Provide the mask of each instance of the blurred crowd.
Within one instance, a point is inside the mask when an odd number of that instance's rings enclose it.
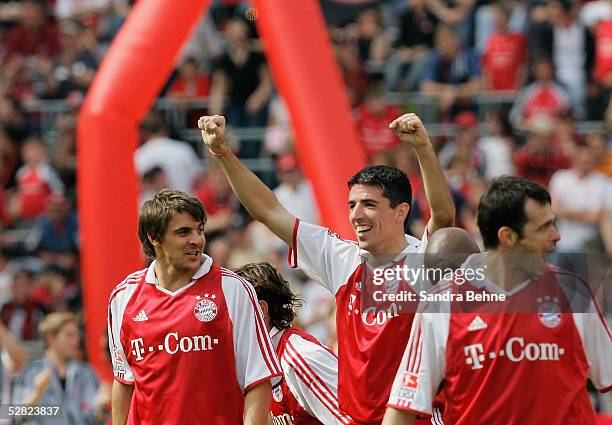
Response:
[[[409,175],[415,195],[409,230],[420,236],[429,217],[418,164],[411,150],[401,146],[386,125],[396,117],[416,107],[407,92],[428,98],[435,111],[436,122],[447,124],[448,131],[431,134],[457,205],[457,224],[480,240],[474,216],[479,198],[491,177],[513,173],[549,187],[562,238],[557,248],[562,252],[612,253],[612,160],[610,131],[612,127],[612,0],[389,0],[363,2],[339,19],[326,16],[333,48],[350,100],[359,137],[371,163],[395,165]],[[5,331],[29,349],[5,364],[3,393],[3,402],[9,400],[11,378],[21,401],[51,384],[36,362],[23,370],[25,359],[51,353],[59,335],[77,323],[82,312],[78,222],[76,211],[76,116],[101,60],[134,3],[128,0],[0,0],[0,344]],[[168,109],[151,111],[141,125],[141,145],[134,156],[142,187],[141,203],[164,187],[176,187],[199,197],[208,209],[207,251],[219,264],[232,268],[254,261],[267,261],[284,271],[304,301],[296,323],[333,347],[335,335],[332,296],[301,274],[287,270],[285,245],[258,223],[253,223],[232,193],[221,171],[204,161],[192,129],[201,113],[224,114],[234,131],[234,149],[244,159],[269,159],[274,168],[259,172],[291,214],[317,224],[319,217],[312,189],[302,173],[294,147],[290,117],[277,91],[254,21],[257,14],[246,0],[215,0],[184,47],[177,66],[160,95],[183,120],[169,119]],[[57,100],[63,105],[51,123],[41,107]],[[70,353],[52,354],[50,358],[87,359],[82,346]],[[492,107],[477,101],[483,97],[509,99]],[[241,141],[243,129],[260,129],[260,136]],[[107,401],[104,387],[91,404],[97,409]],[[41,326],[49,316],[53,325]],[[53,316],[70,312],[77,316]],[[99,420],[105,412],[96,410]]]

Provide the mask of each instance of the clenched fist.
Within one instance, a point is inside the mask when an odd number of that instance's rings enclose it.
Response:
[[[389,128],[392,129],[402,142],[410,144],[413,148],[417,149],[429,146],[431,145],[428,134],[420,118],[415,113],[409,113],[399,117],[389,124]]]
[[[221,154],[227,150],[227,148],[224,143],[226,128],[226,122],[224,117],[219,115],[214,115],[212,116],[204,116],[199,118],[198,122],[198,126],[201,131],[204,144],[206,145],[213,154]]]

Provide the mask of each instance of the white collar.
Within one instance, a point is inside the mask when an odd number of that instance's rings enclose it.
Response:
[[[491,292],[512,296],[527,286],[534,280],[532,279],[527,279],[514,287],[509,291],[507,291],[490,279],[485,278],[483,279],[475,279],[469,282],[472,286],[478,289],[484,288]],[[481,266],[482,262],[482,259],[486,258],[485,256],[490,254],[487,251],[482,253],[476,253],[469,256],[465,261],[461,267],[463,269],[474,269]]]
[[[383,265],[379,266],[375,268],[384,268],[395,262],[399,261],[400,259],[404,259],[406,254],[411,253],[414,248],[410,236],[405,234],[404,236],[407,244],[405,248],[399,253],[390,261]],[[371,262],[375,256],[368,251],[360,248],[359,252],[361,257],[365,259],[367,262]]]
[[[203,261],[200,267],[194,274],[191,279],[190,283],[178,289],[177,291],[173,292],[161,287],[158,280],[155,272],[155,268],[156,260],[151,263],[148,268],[145,277],[145,282],[156,286],[160,290],[171,295],[174,295],[190,287],[199,279],[205,275],[210,271],[213,261],[211,257],[207,256],[206,254],[202,254]]]
[[[269,332],[269,336],[275,350],[277,349],[279,343],[281,338],[284,333],[285,329],[281,330],[275,327],[272,327]]]

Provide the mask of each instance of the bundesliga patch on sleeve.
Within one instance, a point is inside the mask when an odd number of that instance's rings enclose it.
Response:
[[[402,383],[399,389],[398,394],[398,398],[403,401],[409,402],[413,401],[418,385],[418,375],[410,372],[404,372],[402,379]]]
[[[113,348],[113,354],[112,358],[113,362],[113,367],[116,374],[125,374],[125,363],[122,357],[117,348]]]

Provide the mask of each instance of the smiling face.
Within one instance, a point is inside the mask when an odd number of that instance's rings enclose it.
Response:
[[[173,215],[168,224],[167,228],[160,241],[150,240],[155,248],[156,255],[155,258],[161,264],[174,270],[187,272],[192,274],[196,272],[202,263],[202,254],[205,245],[204,228],[204,223],[197,220],[188,213],[184,212],[178,212]]]
[[[349,207],[350,211],[349,218],[355,232],[360,248],[364,249],[375,255],[385,253],[394,253],[399,252],[405,247],[404,220],[410,210],[407,202],[400,203],[395,208],[391,207],[389,199],[383,196],[383,190],[376,186],[356,184],[351,187],[349,197]]]

